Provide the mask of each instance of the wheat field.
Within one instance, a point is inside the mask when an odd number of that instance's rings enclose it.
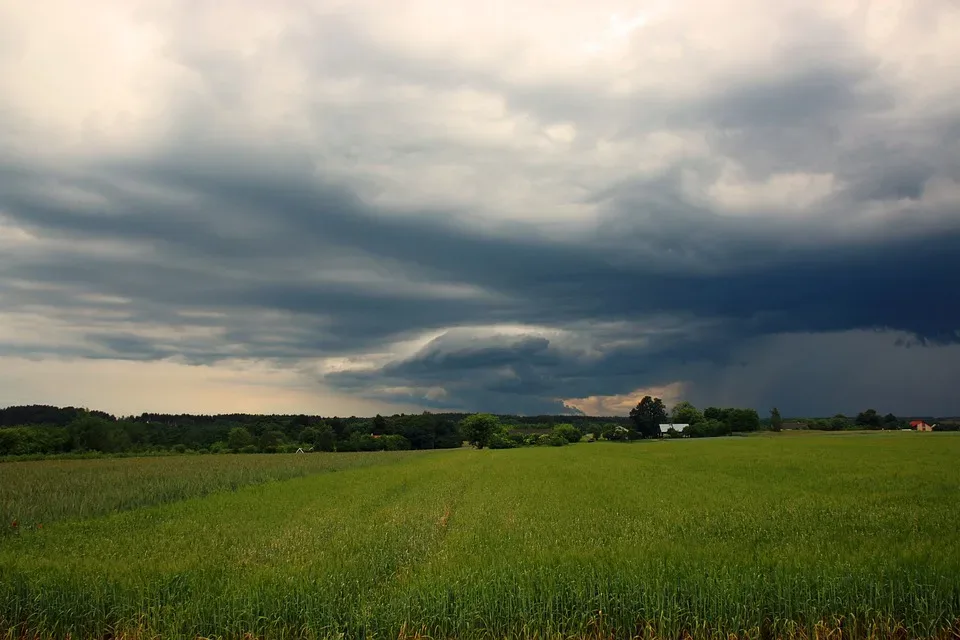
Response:
[[[754,637],[954,637],[960,626],[960,438],[949,434],[879,433],[870,435],[734,438],[634,443],[580,443],[571,447],[358,454],[308,454],[316,468],[301,477],[242,486],[209,484],[172,502],[157,498],[155,464],[183,476],[180,459],[150,459],[143,481],[145,501],[83,511],[68,506],[119,481],[127,492],[137,495],[136,459],[120,477],[108,473],[56,490],[60,461],[31,463],[30,478],[48,490],[30,494],[36,513],[53,514],[42,528],[24,527],[0,537],[0,636],[21,637],[503,638]],[[222,475],[246,456],[213,456]],[[15,476],[0,464],[0,482]]]

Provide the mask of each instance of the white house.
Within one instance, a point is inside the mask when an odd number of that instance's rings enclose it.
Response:
[[[671,428],[678,432],[682,433],[685,428],[689,427],[689,424],[672,423],[668,424],[659,424],[661,435],[666,435]]]

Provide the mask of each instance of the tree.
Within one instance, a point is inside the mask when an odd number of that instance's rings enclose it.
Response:
[[[227,443],[229,448],[233,451],[239,451],[253,444],[253,437],[249,431],[249,430],[244,427],[234,427],[229,431]]]
[[[682,401],[673,407],[671,414],[671,422],[678,424],[686,424],[693,425],[701,422],[704,418],[703,414],[691,403],[687,401]]]
[[[71,422],[68,428],[73,440],[75,448],[82,450],[98,451],[107,453],[126,450],[131,445],[128,434],[118,425],[115,420],[111,420],[89,413]]]
[[[667,422],[667,413],[664,404],[660,398],[653,398],[650,396],[645,396],[629,414],[630,419],[633,424],[636,433],[641,437],[658,437],[660,433],[659,425]]]
[[[313,446],[316,442],[319,436],[319,431],[313,427],[307,427],[302,430],[299,435],[299,442],[303,444]]]
[[[721,422],[726,420],[726,416],[727,410],[714,407],[709,407],[704,410],[703,415],[706,420],[716,420]]]
[[[742,409],[735,408],[727,410],[726,422],[732,432],[750,432],[759,430],[760,424],[759,416],[756,410],[752,409]]]
[[[776,432],[780,432],[782,427],[783,421],[780,413],[778,408],[774,407],[771,411],[771,415],[770,422],[772,431]]]
[[[870,429],[879,429],[881,426],[881,417],[875,409],[867,409],[867,410],[858,414],[855,421],[858,426]]]
[[[316,450],[327,452],[335,451],[335,434],[332,427],[327,424],[321,424],[316,428],[317,432],[317,436],[313,443]]]
[[[335,416],[327,421],[335,433],[336,440],[343,440],[348,438],[349,434],[343,419],[342,419]]]
[[[460,424],[460,429],[462,437],[475,447],[481,449],[488,446],[494,434],[498,433],[502,430],[502,426],[498,418],[490,414],[482,414],[478,413],[469,416],[463,419]]]
[[[841,430],[846,429],[850,427],[850,421],[845,415],[841,414],[837,414],[832,418],[830,419],[829,424],[831,430]]]
[[[260,438],[260,448],[262,452],[275,453],[284,439],[284,433],[277,429],[271,429],[263,433]]]

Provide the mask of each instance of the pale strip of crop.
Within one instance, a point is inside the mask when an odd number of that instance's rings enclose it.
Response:
[[[898,434],[855,438],[753,438],[487,451],[451,451],[406,459],[395,465],[350,469],[84,521],[61,523],[0,544],[0,626],[44,636],[101,636],[123,630],[166,636],[354,637],[397,637],[402,634],[449,638],[526,637],[725,637],[728,632],[760,637],[810,637],[843,627],[843,637],[947,637],[960,617],[960,468],[953,463],[960,452],[960,437]]]
[[[417,452],[379,452],[375,454],[347,453],[204,455],[16,462],[0,463],[0,543],[16,522],[19,529],[33,528],[69,518],[84,518],[205,495],[216,491],[235,490],[244,486],[357,467],[392,463],[412,456],[429,454]]]

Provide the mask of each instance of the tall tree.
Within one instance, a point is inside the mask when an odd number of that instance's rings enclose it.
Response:
[[[759,415],[755,409],[732,408],[727,410],[726,422],[732,432],[750,432],[759,430],[760,424]]]
[[[653,398],[650,396],[645,396],[629,414],[630,419],[635,429],[635,433],[641,437],[657,437],[660,433],[659,425],[667,422],[667,413],[663,401],[659,398]]]
[[[489,445],[494,434],[498,433],[502,430],[502,426],[498,418],[490,414],[473,414],[463,419],[460,424],[460,428],[463,439],[469,441],[475,448],[482,449]]]
[[[329,424],[323,423],[316,428],[317,432],[317,436],[314,442],[314,446],[317,450],[329,452],[335,450],[335,434],[332,428]]]
[[[728,410],[715,407],[709,407],[704,410],[703,414],[705,419],[708,420],[725,421]]]
[[[868,409],[858,414],[855,421],[858,426],[870,429],[878,429],[881,425],[881,417],[875,409]]]
[[[779,411],[775,406],[771,411],[771,415],[770,419],[771,429],[775,432],[780,432],[783,424],[783,420]]]
[[[674,406],[671,412],[671,422],[679,424],[688,424],[692,425],[703,421],[704,417],[702,413],[691,403],[687,401],[681,401]]]

